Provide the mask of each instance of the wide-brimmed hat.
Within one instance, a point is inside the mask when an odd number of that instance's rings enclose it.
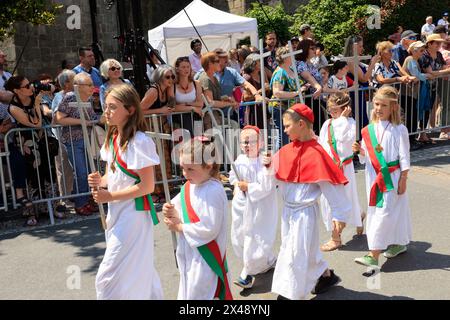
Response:
[[[429,42],[437,41],[435,42],[445,42],[445,40],[441,38],[442,37],[438,34],[432,34],[428,36],[427,36],[426,41],[427,45]]]
[[[422,48],[426,46],[426,44],[421,41],[417,41],[412,43],[411,43],[408,48],[407,51],[410,53],[415,50],[418,49]]]

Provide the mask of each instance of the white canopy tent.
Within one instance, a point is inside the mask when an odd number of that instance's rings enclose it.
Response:
[[[190,42],[198,36],[192,25],[192,22],[210,51],[216,48],[221,48],[227,51],[232,48],[235,48],[240,39],[250,37],[251,45],[258,46],[258,38],[257,23],[256,19],[244,17],[221,11],[210,6],[199,0],[194,0],[181,11],[163,24],[149,31],[148,36],[149,42],[154,48],[159,50],[163,59],[165,59],[166,63],[173,64],[177,57],[189,55],[192,51],[190,47]],[[186,11],[192,21],[191,23],[185,12]],[[207,49],[203,46],[202,53]]]

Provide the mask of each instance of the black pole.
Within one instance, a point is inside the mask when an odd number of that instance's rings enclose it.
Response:
[[[118,39],[119,45],[119,50],[121,54],[120,61],[130,62],[130,55],[128,51],[129,47],[126,42],[128,40],[127,36],[130,32],[128,24],[128,17],[126,13],[129,12],[125,0],[117,0],[117,9],[118,25],[119,31],[119,35],[113,38]]]
[[[190,17],[185,9],[183,9],[185,13],[193,27],[198,36],[203,44],[203,45],[206,49],[208,52],[209,50],[202,38],[197,29],[193,23]]]
[[[97,5],[96,0],[89,0],[90,10],[91,25],[92,35],[92,49],[95,56],[96,64],[94,65],[98,68],[101,63],[104,59],[103,55],[100,48],[98,41],[98,37],[96,20],[97,10]]]
[[[142,15],[141,0],[131,0],[132,8],[132,13],[134,26],[133,39],[133,44],[134,48],[133,53],[133,59],[134,83],[137,90],[141,97],[143,97],[146,91],[145,80],[145,71],[146,61],[144,49],[144,41],[142,29]]]

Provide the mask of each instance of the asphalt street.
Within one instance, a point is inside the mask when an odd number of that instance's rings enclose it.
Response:
[[[413,239],[406,253],[390,261],[381,256],[382,272],[369,278],[362,274],[367,271],[365,267],[355,264],[352,259],[366,254],[367,249],[366,236],[355,236],[355,230],[347,228],[343,234],[344,248],[330,253],[324,253],[325,258],[342,280],[339,285],[322,295],[309,297],[314,299],[450,299],[450,145],[432,149],[428,149],[414,154],[408,186],[408,193],[412,211]],[[0,235],[0,299],[95,299],[95,276],[105,250],[104,234],[97,216],[79,221],[55,226],[6,232]],[[156,268],[161,278],[165,299],[176,299],[179,279],[173,253],[170,234],[164,225],[160,224],[155,230],[155,252]],[[276,299],[275,295],[270,292],[272,277],[272,272],[257,276],[253,289],[243,290],[232,284],[233,295],[237,299]],[[227,257],[233,280],[239,275],[242,264],[234,255],[229,241]],[[366,204],[363,170],[357,170],[357,178],[361,204]],[[330,237],[321,226],[320,239],[324,242]],[[278,252],[280,241],[278,236],[274,251]]]

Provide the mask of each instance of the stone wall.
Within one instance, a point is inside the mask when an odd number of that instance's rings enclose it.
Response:
[[[23,74],[31,79],[36,78],[38,74],[45,72],[56,76],[61,69],[61,60],[67,60],[78,65],[78,58],[77,49],[81,46],[91,45],[92,39],[89,0],[58,0],[64,5],[53,26],[33,26],[22,23],[17,23],[17,32],[9,45],[4,43],[0,45],[8,54],[9,64],[8,70],[12,71],[16,61],[27,42],[23,55],[16,73]],[[107,11],[103,0],[97,0],[97,30],[100,44],[105,58],[119,58],[119,48],[117,40],[112,38],[119,33],[116,5],[113,5],[111,9]],[[142,0],[143,24],[144,35],[147,36],[147,30],[159,25],[166,21],[185,7],[192,0]],[[220,10],[242,15],[250,8],[250,4],[257,0],[204,0],[204,2]],[[69,30],[65,24],[71,15],[66,9],[71,5],[78,5],[81,13],[81,29]],[[302,0],[263,0],[263,4],[273,5],[281,1],[288,11],[293,12],[299,4],[308,1]],[[128,17],[130,26],[133,19],[129,3],[127,9],[129,13]]]
[[[89,2],[85,0],[62,0],[61,2],[64,6],[57,17],[55,24],[50,26],[34,26],[19,22],[16,26],[17,31],[14,37],[15,53],[17,59],[25,45],[25,49],[22,58],[20,61],[17,73],[25,75],[31,79],[35,78],[39,74],[44,72],[49,73],[55,77],[61,69],[61,61],[66,60],[75,64],[79,64],[77,49],[82,46],[87,46],[92,44],[92,32],[89,6]],[[118,47],[117,40],[112,39],[117,33],[116,11],[114,6],[108,11],[103,4],[103,1],[97,1],[97,32],[102,51],[105,57],[117,57]],[[78,5],[80,9],[81,27],[80,29],[69,30],[66,24],[71,14],[66,12],[69,5]]]

